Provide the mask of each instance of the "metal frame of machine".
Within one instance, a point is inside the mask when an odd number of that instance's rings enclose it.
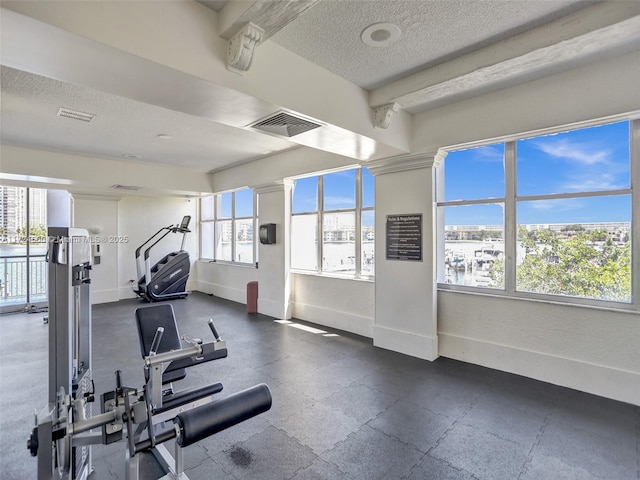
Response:
[[[36,424],[26,444],[32,455],[38,457],[38,480],[65,479],[86,480],[92,472],[91,445],[109,444],[126,439],[125,460],[125,480],[139,480],[139,452],[152,451],[167,473],[162,479],[189,480],[184,471],[183,448],[270,409],[272,401],[270,389],[263,383],[215,401],[213,396],[224,388],[218,383],[176,392],[163,390],[163,381],[166,374],[227,356],[226,343],[220,337],[211,319],[208,324],[214,339],[210,342],[182,337],[187,346],[178,339],[179,348],[159,352],[163,334],[178,335],[177,327],[167,333],[163,326],[146,333],[153,336],[149,351],[142,354],[146,383],[138,388],[122,386],[121,371],[116,371],[116,388],[103,394],[100,399],[101,413],[93,415],[91,406],[95,399],[95,390],[91,374],[91,308],[90,297],[91,243],[87,230],[68,228],[49,228],[50,249],[48,254],[50,303],[49,312],[49,387],[48,404],[36,418]],[[175,456],[171,455],[162,443],[176,437]],[[139,309],[147,312],[167,306],[162,304]]]

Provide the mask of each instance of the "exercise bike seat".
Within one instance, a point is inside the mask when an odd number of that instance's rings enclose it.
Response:
[[[137,308],[135,314],[139,337],[141,353],[143,358],[149,355],[150,348],[158,327],[164,327],[164,332],[159,347],[156,353],[162,353],[182,348],[173,308],[171,304],[158,304],[149,306]],[[162,379],[162,383],[167,384],[185,378],[187,371],[183,368],[164,373]],[[149,377],[146,371],[145,376]]]

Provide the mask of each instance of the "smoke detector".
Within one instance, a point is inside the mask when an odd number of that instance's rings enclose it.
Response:
[[[400,28],[394,24],[388,23],[379,23],[368,26],[361,34],[361,39],[366,45],[374,47],[386,47],[396,42],[400,38],[401,32]]]
[[[317,128],[323,126],[323,124],[286,112],[280,111],[256,122],[248,126],[248,128],[290,138],[295,136]]]

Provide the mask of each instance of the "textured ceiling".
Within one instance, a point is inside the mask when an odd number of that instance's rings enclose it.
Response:
[[[102,92],[27,73],[7,67],[1,67],[1,79],[2,91],[0,140],[7,143],[107,157],[121,158],[125,155],[137,155],[143,161],[174,165],[201,171],[209,171],[250,160],[265,154],[290,148],[296,145],[282,139],[224,125],[199,118]],[[60,107],[97,115],[90,123],[56,116]],[[161,140],[158,135],[171,134],[171,139]]]
[[[274,42],[315,64],[366,89],[374,89],[415,72],[424,70],[437,71],[440,64],[556,19],[596,2],[569,0],[320,0],[266,41]],[[298,145],[286,140],[223,124],[236,113],[234,103],[226,98],[208,99],[218,115],[215,122],[205,115],[198,117],[84,87],[34,75],[3,66],[0,85],[2,89],[0,140],[4,143],[81,154],[124,159],[126,155],[140,156],[136,161],[175,165],[200,171],[213,171],[253,160]],[[395,23],[403,32],[396,43],[385,48],[368,47],[360,39],[361,32],[369,25],[381,22]],[[55,116],[60,106],[97,115],[90,124]],[[197,0],[213,10],[219,11],[230,3],[225,0]],[[171,140],[159,140],[158,135],[171,133]]]
[[[291,51],[366,89],[372,89],[406,75],[483,47],[535,27],[583,7],[590,2],[571,0],[451,0],[441,1],[407,0],[323,0],[273,36],[272,40]],[[402,33],[398,41],[390,46],[381,48],[367,46],[360,39],[361,32],[372,23],[392,23],[398,26]]]

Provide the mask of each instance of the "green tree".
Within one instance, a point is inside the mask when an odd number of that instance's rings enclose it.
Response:
[[[30,226],[30,242],[46,242],[46,238],[47,234],[46,227],[43,225],[36,226]]]
[[[489,277],[491,281],[490,287],[497,288],[503,289],[505,286],[504,271],[505,267],[504,258],[497,258],[494,262],[489,273]]]
[[[527,231],[522,225],[518,231],[518,239],[526,253],[522,264],[517,267],[516,282],[518,291],[522,291],[545,294],[562,295],[627,302],[631,300],[631,250],[628,242],[621,246],[616,244],[606,231],[580,232],[568,239],[550,230]],[[501,257],[495,261],[489,274],[494,288],[504,288],[504,261]]]
[[[517,269],[517,290],[540,293],[564,295],[619,301],[629,301],[631,294],[631,259],[630,245],[617,246],[605,231],[581,232],[569,239],[563,239],[549,231],[540,231],[536,238],[536,243],[532,245],[528,240],[523,241],[527,249],[527,254],[523,262]]]

